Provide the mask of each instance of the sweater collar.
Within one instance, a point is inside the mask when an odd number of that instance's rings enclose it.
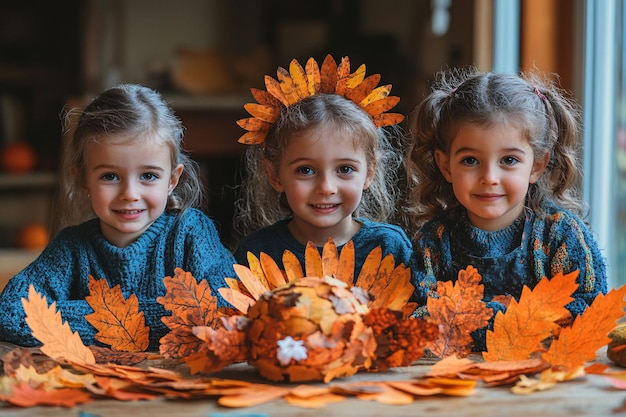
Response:
[[[452,228],[452,237],[473,256],[484,257],[497,257],[511,252],[517,248],[523,245],[523,239],[528,236],[528,233],[524,233],[526,226],[532,223],[533,214],[531,209],[525,208],[522,214],[510,225],[502,229],[495,231],[486,231],[471,225],[465,210],[459,210],[455,220],[457,226]]]

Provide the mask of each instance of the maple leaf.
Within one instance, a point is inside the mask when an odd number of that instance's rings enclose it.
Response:
[[[139,304],[136,295],[132,294],[125,300],[119,285],[110,288],[106,279],[95,279],[90,274],[88,285],[90,293],[85,298],[95,312],[85,316],[86,320],[99,331],[94,335],[97,340],[110,346],[115,350],[132,352],[145,351],[149,344],[149,329],[145,324],[144,312],[139,312]]]
[[[542,355],[543,359],[554,367],[567,370],[572,370],[583,366],[586,362],[595,358],[598,349],[607,344],[610,340],[608,333],[615,327],[617,320],[623,317],[623,311],[626,304],[624,300],[626,293],[626,285],[618,289],[613,289],[607,295],[599,294],[584,312],[576,317],[572,325],[561,330],[557,340],[553,341],[548,351]]]
[[[493,312],[482,300],[484,293],[484,286],[480,283],[482,279],[476,268],[470,265],[464,270],[459,271],[456,282],[446,281],[437,283],[437,290],[438,298],[429,297],[427,301],[428,312],[432,320],[441,324],[441,332],[431,349],[434,354],[442,358],[452,355],[464,357],[470,353],[474,343],[471,332],[487,326]]]
[[[95,363],[95,359],[92,353],[83,343],[78,332],[73,332],[67,322],[63,322],[60,312],[56,311],[56,303],[54,302],[48,307],[47,301],[45,297],[40,295],[31,283],[29,290],[27,299],[22,298],[22,302],[26,316],[25,320],[31,329],[33,337],[43,344],[39,349],[45,354],[54,359],[62,359],[76,363],[84,363],[88,364]]]
[[[579,271],[577,270],[567,274],[559,273],[550,279],[546,277],[539,281],[533,290],[524,285],[519,301],[512,300],[505,313],[500,312],[496,314],[493,331],[487,331],[486,339],[487,351],[483,353],[483,358],[488,361],[527,359],[533,354],[544,349],[541,345],[542,341],[551,336],[560,329],[557,321],[570,313],[564,306],[573,300],[572,296],[578,285],[576,281]]]
[[[164,277],[164,283],[167,290],[165,296],[157,297],[157,302],[163,305],[165,309],[173,313],[169,316],[162,317],[162,321],[171,331],[161,338],[159,350],[163,356],[178,358],[186,356],[198,350],[203,342],[193,335],[192,329],[196,326],[208,326],[214,328],[218,326],[219,322],[216,299],[211,293],[210,286],[206,280],[197,281],[191,273],[176,267],[174,277]]]

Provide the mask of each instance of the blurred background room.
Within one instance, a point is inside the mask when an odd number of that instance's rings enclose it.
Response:
[[[482,69],[515,72],[534,69],[559,75],[561,86],[571,92],[583,107],[585,119],[584,177],[583,192],[590,211],[589,220],[608,259],[611,285],[626,284],[626,109],[624,0],[179,0],[3,0],[0,4],[0,286],[38,255],[55,225],[49,214],[56,187],[63,141],[72,131],[64,132],[64,111],[83,107],[96,93],[119,82],[133,82],[151,86],[162,93],[186,126],[185,147],[200,164],[208,198],[206,210],[214,220],[226,245],[233,246],[237,238],[232,226],[233,203],[240,176],[240,159],[244,146],[236,142],[243,132],[235,122],[246,115],[243,104],[252,101],[250,87],[263,88],[263,75],[275,75],[277,66],[287,67],[293,57],[304,63],[311,55],[320,62],[328,52],[336,59],[349,55],[353,69],[366,62],[367,74],[382,73],[381,84],[393,84],[392,94],[402,97],[398,110],[408,116],[427,90],[434,73],[445,67],[474,65]]]

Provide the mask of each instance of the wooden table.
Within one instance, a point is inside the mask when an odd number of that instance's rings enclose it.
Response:
[[[527,395],[515,395],[510,390],[510,386],[498,387],[485,387],[479,383],[473,395],[465,397],[437,396],[419,398],[409,405],[394,406],[348,397],[342,402],[329,404],[320,409],[306,409],[293,406],[281,400],[246,408],[226,408],[218,405],[215,398],[191,400],[162,400],[126,402],[108,399],[100,400],[70,408],[48,407],[17,408],[0,402],[0,417],[58,416],[103,417],[117,416],[148,417],[210,417],[233,416],[239,417],[284,416],[295,417],[316,416],[376,417],[403,416],[474,416],[478,417],[501,416],[594,416],[613,416],[626,413],[626,391],[614,389],[604,377],[596,375],[588,375],[582,378],[558,384],[552,389]],[[332,381],[347,382],[351,381],[402,380],[423,376],[431,367],[433,360],[425,358],[408,368],[396,368],[384,373],[361,372],[351,377]],[[260,381],[257,371],[246,364],[236,364],[215,375],[224,378]],[[609,363],[602,349],[596,361]]]

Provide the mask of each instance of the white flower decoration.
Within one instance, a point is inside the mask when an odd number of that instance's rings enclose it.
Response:
[[[281,365],[286,366],[294,359],[297,361],[307,359],[307,351],[304,345],[304,340],[296,340],[291,337],[292,336],[288,336],[281,340],[277,341],[278,347],[277,354],[277,358]]]

